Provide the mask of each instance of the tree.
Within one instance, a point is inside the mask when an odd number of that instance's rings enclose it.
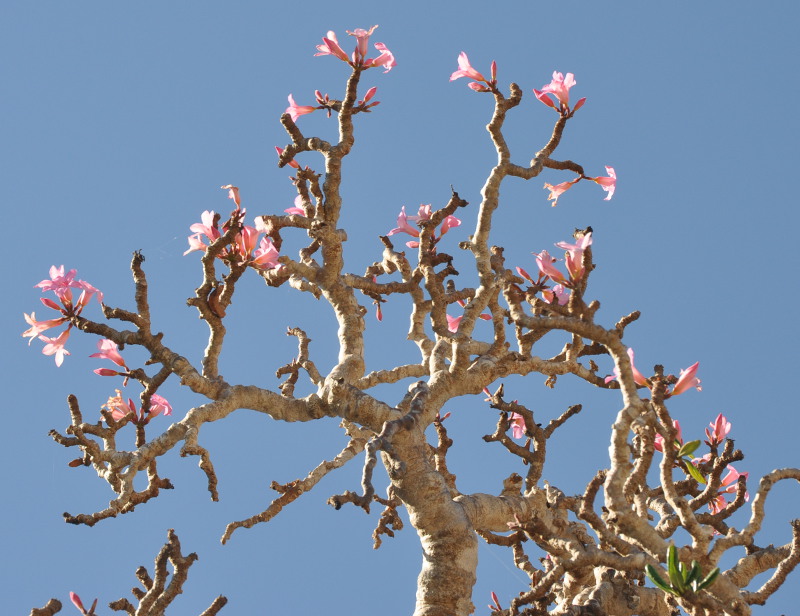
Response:
[[[506,114],[522,102],[522,88],[512,83],[506,96],[498,86],[495,63],[488,78],[474,69],[463,52],[451,80],[467,76],[474,91],[494,96],[495,109],[488,127],[498,158],[485,183],[470,239],[460,244],[477,285],[460,287],[454,257],[446,253],[448,230],[460,225],[469,204],[455,191],[442,207],[422,206],[414,217],[401,210],[397,228],[382,236],[383,256],[361,275],[344,272],[344,232],[340,229],[342,162],[354,145],[354,116],[374,110],[375,87],[359,95],[359,84],[366,69],[394,67],[394,56],[379,42],[371,59],[366,45],[372,31],[355,30],[356,50],[346,55],[331,32],[318,47],[319,55],[332,55],[352,68],[342,100],[318,93],[316,106],[299,106],[293,99],[281,121],[292,141],[279,154],[279,164],[294,166],[298,199],[287,215],[258,216],[255,227],[247,227],[237,186],[224,186],[236,206],[226,222],[210,210],[193,226],[189,252],[202,251],[203,282],[189,301],[209,328],[209,342],[199,367],[166,345],[160,332],[153,332],[143,254],[136,253],[132,261],[136,309],[108,307],[97,288],[56,266],[38,287],[55,295],[43,302],[61,315],[41,322],[31,313],[27,337],[44,337],[44,352],[62,363],[72,328],[100,336],[98,356],[117,365],[97,370],[103,376],[136,381],[144,387],[138,403],[119,394],[108,399],[99,423],[85,422],[77,398],[70,397],[71,424],[66,434],[52,433],[56,442],[82,451],[73,466],[92,466],[118,495],[105,510],[66,516],[68,523],[91,525],[143,505],[172,484],[158,474],[159,457],[179,447],[182,456],[196,456],[215,500],[217,481],[210,452],[201,445],[200,428],[245,407],[286,422],[339,417],[350,442],[335,459],[322,464],[302,480],[273,487],[282,494],[263,513],[228,526],[223,541],[238,529],[267,521],[330,472],[364,452],[363,488],[330,498],[337,509],[350,503],[369,512],[374,502],[384,506],[375,534],[376,544],[401,526],[398,508],[405,508],[420,538],[424,555],[418,586],[417,614],[469,614],[479,539],[511,548],[515,564],[530,577],[530,589],[510,603],[509,613],[607,614],[670,614],[679,604],[690,613],[744,614],[775,592],[800,557],[796,522],[793,541],[779,548],[757,546],[754,537],[762,522],[764,501],[775,481],[800,478],[797,469],[779,470],[763,478],[751,501],[752,519],[741,532],[728,526],[729,517],[748,502],[746,476],[730,466],[744,457],[726,437],[732,427],[721,414],[708,426],[706,456],[695,458],[700,439],[685,443],[664,402],[699,385],[696,363],[676,377],[658,365],[647,378],[633,366],[633,352],[621,342],[626,328],[639,317],[634,311],[607,328],[594,320],[599,304],[591,299],[587,285],[593,269],[591,226],[575,232],[573,241],[562,241],[565,269],[545,249],[536,254],[537,275],[505,263],[502,247],[491,245],[491,223],[500,205],[500,186],[508,176],[531,180],[545,168],[574,173],[576,178],[549,187],[552,202],[581,180],[596,182],[612,198],[617,174],[589,177],[578,163],[554,159],[566,127],[586,99],[569,104],[574,76],[558,74],[534,96],[557,114],[550,139],[526,167],[513,163],[503,130]],[[495,433],[486,436],[522,462],[504,481],[500,494],[461,494],[446,462],[450,445],[443,408],[451,399],[480,393],[508,377],[544,374],[550,387],[564,374],[622,394],[623,406],[611,430],[610,464],[591,478],[583,494],[572,497],[541,480],[549,437],[583,409],[574,404],[543,428],[526,402],[507,402],[502,384],[486,401],[500,412]],[[277,371],[284,378],[279,393],[262,387],[228,383],[219,370],[229,305],[243,276],[257,274],[270,287],[288,287],[314,296],[332,308],[339,326],[339,359],[326,375],[315,365],[309,338],[300,326],[288,330],[298,341],[298,356]],[[419,347],[419,361],[367,373],[364,359],[365,299],[376,305],[379,320],[383,303],[398,303],[404,295],[411,303],[409,338]],[[160,416],[172,414],[171,405],[156,392],[172,376],[207,400],[155,436]],[[339,143],[304,137],[295,121],[316,109],[338,114]],[[159,369],[130,368],[119,350],[140,345]],[[541,340],[555,331],[565,335],[563,349],[547,360],[535,356]],[[280,252],[289,233],[305,233],[310,241],[296,260]],[[386,499],[377,495],[371,478],[379,457],[391,481]],[[368,391],[395,382],[409,385],[405,395],[382,401]],[[122,322],[124,329],[86,318],[82,313],[96,296],[107,319]],[[324,158],[324,175],[300,166],[296,158],[313,151]],[[734,566],[717,571],[726,551],[743,545],[749,554]],[[134,429],[135,450],[117,449],[117,432]],[[593,359],[608,354],[614,360],[614,375],[605,376]],[[756,592],[742,589],[765,570],[775,572]],[[414,237],[406,244],[413,252],[398,251],[389,236],[401,233]],[[481,318],[491,322],[492,335],[482,339],[474,329]],[[295,398],[295,388],[307,378],[315,392]],[[539,567],[531,563],[531,544],[546,554]],[[139,472],[148,478],[144,489],[133,486]],[[58,337],[42,333],[65,325]],[[156,579],[166,557],[158,557]],[[643,585],[646,572],[656,587]],[[604,506],[595,504],[602,487]],[[504,611],[495,597],[493,610]]]

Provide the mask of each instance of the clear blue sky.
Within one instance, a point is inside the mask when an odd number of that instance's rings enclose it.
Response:
[[[231,600],[223,614],[300,613],[373,613],[379,599],[386,615],[411,612],[420,558],[417,539],[410,526],[373,553],[370,536],[378,515],[325,506],[328,495],[358,486],[361,459],[329,478],[269,524],[238,532],[226,547],[217,542],[227,522],[259,513],[275,495],[267,486],[299,478],[345,444],[334,422],[286,426],[246,410],[204,430],[200,441],[211,451],[221,482],[221,503],[210,502],[195,460],[168,456],[159,467],[178,487],[126,516],[89,528],[64,525],[60,515],[103,509],[112,493],[89,469],[66,467],[76,452],[53,444],[46,431],[67,426],[66,394],[75,393],[90,418],[117,384],[91,374],[95,340],[74,335],[62,368],[21,339],[24,311],[45,315],[33,285],[62,263],[105,292],[107,304],[131,308],[130,253],[144,251],[156,323],[174,349],[197,361],[205,345],[205,331],[185,302],[201,279],[198,255],[183,256],[189,227],[205,209],[229,211],[222,184],[238,184],[249,215],[279,212],[292,204],[292,189],[272,149],[288,141],[278,121],[290,92],[300,104],[312,104],[315,88],[338,97],[347,74],[343,63],[313,54],[324,33],[381,24],[372,40],[387,43],[399,64],[390,74],[370,70],[362,83],[379,86],[375,114],[358,116],[356,149],[346,163],[344,223],[349,230],[347,269],[359,273],[381,255],[377,236],[392,228],[401,205],[444,204],[452,186],[472,204],[448,246],[469,281],[468,263],[454,245],[468,235],[493,154],[485,131],[492,100],[448,79],[463,49],[479,71],[498,61],[500,83],[519,82],[526,98],[506,124],[515,161],[523,163],[546,142],[555,115],[531,96],[557,70],[576,74],[575,95],[589,98],[571,123],[558,157],[577,160],[594,176],[611,164],[619,176],[617,194],[607,203],[600,188],[581,183],[551,209],[541,183],[572,179],[553,172],[529,182],[508,182],[494,232],[511,264],[534,268],[531,254],[569,237],[574,227],[594,226],[596,263],[590,294],[603,302],[599,318],[608,325],[635,308],[644,315],[626,334],[643,371],[658,362],[674,373],[699,359],[704,391],[679,397],[670,410],[696,438],[719,411],[728,415],[752,481],[774,468],[800,465],[796,442],[800,422],[795,399],[798,295],[796,250],[798,98],[797,8],[794,3],[480,2],[331,3],[314,0],[289,5],[261,2],[6,2],[0,10],[2,105],[0,176],[6,193],[2,368],[6,413],[1,551],[10,567],[2,579],[5,614],[21,614],[71,590],[103,604],[129,593],[138,564],[150,566],[170,527],[176,529],[186,550],[200,555],[173,614],[198,614],[220,592]],[[286,289],[266,289],[251,278],[233,307],[224,373],[229,380],[275,387],[274,371],[296,353],[285,326],[302,326],[313,336],[312,355],[325,368],[335,354],[333,319],[322,305]],[[554,392],[535,379],[507,381],[506,390],[548,420],[575,402],[587,402],[584,415],[554,440],[545,476],[569,493],[577,493],[606,461],[607,435],[620,399],[563,378]],[[479,438],[493,430],[495,413],[479,400],[455,400],[449,424],[456,439],[450,462],[463,491],[497,492],[515,464]],[[389,367],[390,352],[413,359],[402,301],[388,303],[383,324],[369,319],[369,368]],[[507,554],[483,549],[474,601],[482,614],[491,589],[505,602],[526,585]],[[772,493],[762,545],[790,539],[788,520],[800,514],[798,488],[786,485]],[[180,416],[199,400],[170,381],[162,391]],[[300,119],[304,132],[333,138],[335,125],[319,113]],[[797,594],[786,587],[764,615],[791,611]],[[302,162],[320,170],[321,162],[307,154]],[[301,240],[288,239],[285,251],[292,255]]]

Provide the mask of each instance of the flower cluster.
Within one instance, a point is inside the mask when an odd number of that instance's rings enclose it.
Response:
[[[572,73],[567,73],[565,77],[561,72],[554,71],[551,82],[543,86],[541,90],[533,89],[534,94],[538,100],[559,112],[562,116],[569,117],[585,104],[586,98],[580,98],[571,110],[569,106],[569,92],[570,88],[577,84]]]
[[[278,259],[279,253],[269,238],[265,236],[259,240],[259,236],[264,230],[260,216],[256,220],[256,227],[243,225],[230,247],[223,248],[217,256],[222,259],[252,266],[261,269],[270,269],[279,267]],[[204,251],[228,229],[227,224],[223,225],[222,233],[219,228],[219,215],[212,211],[204,211],[201,217],[201,222],[192,224],[189,229],[195,233],[188,237],[189,248],[183,255],[199,250]],[[240,208],[239,188],[228,185],[221,187],[229,191],[229,197],[237,204],[234,213],[241,219],[246,211]],[[203,241],[204,237],[209,241],[208,245]]]
[[[698,467],[702,463],[711,461],[712,457],[711,452],[699,458],[690,457],[700,444],[700,439],[684,444],[681,427],[678,420],[673,420],[673,426],[676,432],[676,437],[673,445],[677,452],[678,458],[682,461],[686,471],[700,483],[707,483],[707,478],[703,476]],[[727,473],[721,480],[720,490],[708,506],[712,513],[718,513],[724,510],[728,503],[726,495],[736,494],[739,476],[747,478],[749,473],[739,473],[730,463],[726,468]],[[710,446],[716,446],[724,441],[731,429],[731,423],[720,413],[705,431],[707,438],[706,444]],[[665,440],[661,434],[656,434],[654,441],[654,448],[663,453]],[[749,494],[745,492],[745,500],[749,500]]]
[[[419,230],[409,224],[409,220],[418,223],[421,221],[430,219],[432,214],[431,209],[431,204],[420,205],[417,215],[408,216],[405,211],[405,207],[403,206],[397,220],[398,227],[391,230],[386,234],[389,236],[399,233],[406,233],[414,237],[418,238],[420,234]],[[438,237],[434,236],[433,241],[434,246],[450,229],[461,225],[461,220],[450,214],[444,219],[440,228]],[[415,241],[409,241],[405,244],[410,248],[419,248],[419,242]]]
[[[604,200],[610,200],[615,192],[616,182],[616,176],[614,168],[607,166],[605,168],[609,176],[601,176],[595,177],[581,176],[573,180],[554,185],[547,183],[544,184],[544,188],[550,191],[547,199],[553,201],[552,206],[555,207],[560,196],[574,185],[583,179],[591,180],[599,185],[608,193]]]
[[[347,63],[352,67],[366,69],[374,67],[383,67],[387,73],[396,66],[396,60],[384,43],[375,43],[374,47],[380,54],[374,58],[367,58],[369,38],[378,26],[376,25],[368,30],[358,28],[353,31],[347,31],[348,35],[355,36],[357,40],[355,49],[349,58],[339,44],[335,32],[328,31],[327,36],[322,39],[323,43],[317,46],[318,53],[314,56],[332,55]]]
[[[566,277],[554,264],[558,260],[551,256],[546,249],[538,253],[534,253],[539,274],[536,280],[524,269],[520,267],[516,268],[517,273],[541,291],[544,301],[551,304],[556,303],[563,306],[568,302],[570,293],[566,290],[574,288],[585,276],[585,268],[583,264],[583,256],[585,251],[592,243],[592,232],[589,231],[578,237],[575,244],[564,242],[557,242],[556,246],[567,251],[564,259],[567,271]],[[556,284],[551,288],[546,286],[548,279]]]
[[[59,312],[61,316],[57,318],[40,321],[36,320],[35,311],[29,314],[25,313],[24,317],[30,328],[23,332],[22,336],[30,338],[29,345],[35,337],[46,343],[42,351],[46,355],[54,355],[56,366],[61,366],[65,355],[71,354],[64,348],[73,325],[70,319],[79,316],[92,297],[96,295],[98,302],[102,304],[103,294],[90,284],[84,281],[75,279],[76,270],[70,270],[66,273],[63,265],[59,267],[52,265],[49,271],[50,279],[46,279],[35,285],[44,292],[50,291],[54,293],[57,301],[44,297],[39,300],[47,307]],[[65,323],[69,323],[66,329],[56,337],[52,338],[40,334],[47,330]],[[76,302],[73,293],[73,289],[79,289],[81,292]]]
[[[141,424],[146,424],[154,417],[160,415],[172,415],[172,407],[166,399],[157,394],[151,394],[149,401],[149,409],[147,413],[144,412],[144,406],[137,410],[136,406],[132,399],[128,398],[127,402],[122,398],[121,391],[116,389],[116,396],[109,397],[106,403],[102,408],[110,412],[114,420],[118,421],[130,415],[134,423]]]

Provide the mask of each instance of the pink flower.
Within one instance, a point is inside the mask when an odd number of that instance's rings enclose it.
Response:
[[[543,300],[551,305],[555,300],[560,305],[566,305],[569,299],[569,293],[562,284],[558,284],[553,287],[553,290],[547,289],[542,290]]]
[[[374,47],[380,52],[379,56],[373,59],[369,59],[364,63],[364,67],[366,68],[382,66],[386,69],[383,73],[387,73],[396,66],[396,62],[395,58],[385,45],[384,43],[375,43]],[[372,104],[377,105],[378,101]],[[365,99],[364,103],[369,99]]]
[[[588,178],[602,187],[608,194],[604,200],[610,200],[615,192],[616,182],[616,176],[614,168],[607,166],[605,167],[608,177],[603,177],[603,176],[592,178]]]
[[[98,342],[97,346],[100,352],[90,355],[91,358],[101,358],[108,359],[117,365],[126,369],[129,370],[124,360],[118,350],[118,345],[111,340],[103,339]]]
[[[681,394],[693,387],[699,391],[703,390],[700,386],[701,382],[696,376],[699,366],[699,362],[697,362],[688,368],[681,371],[679,378],[674,387],[667,397]]]
[[[548,183],[544,183],[544,188],[549,190],[550,192],[547,199],[553,201],[552,206],[555,207],[560,196],[578,182],[581,178],[579,177],[574,180],[561,183],[556,185],[552,185]]]
[[[294,160],[292,160],[287,163],[290,167],[292,167],[296,169],[300,169],[300,165]],[[279,157],[283,155],[284,149],[281,148],[275,145],[275,149],[279,156]]]
[[[406,215],[404,206],[401,207],[401,212],[398,217],[397,222],[398,226],[387,233],[387,237],[401,232],[406,233],[414,237],[419,237],[419,231],[410,225],[408,224],[408,220],[415,220],[419,218],[418,216],[414,216],[410,217]]]
[[[75,269],[70,270],[65,274],[63,265],[57,268],[54,264],[49,270],[50,280],[44,280],[34,286],[42,289],[43,292],[52,291],[61,298],[68,297],[71,302],[71,288],[79,288],[88,293],[83,304],[87,303],[93,294],[97,294],[98,302],[102,304],[103,294],[90,284],[81,280],[74,280],[77,273]]]
[[[69,595],[71,601],[75,606],[82,614],[87,616],[94,615],[94,611],[96,607],[97,603],[97,599],[94,600],[91,607],[88,612],[86,610],[82,603],[80,598],[75,592],[70,592]]]
[[[354,63],[360,65],[363,60],[366,56],[369,38],[378,26],[376,25],[367,30],[357,28],[353,31],[346,31],[348,35],[355,36],[357,40],[356,48],[354,52]]]
[[[215,212],[213,211],[204,211],[201,216],[201,222],[192,224],[189,229],[196,234],[188,238],[190,248],[182,254],[185,255],[196,250],[206,250],[207,246],[201,239],[201,235],[205,235],[208,239],[210,243],[219,238],[221,234],[215,223]]]
[[[43,348],[42,353],[46,355],[55,355],[55,364],[60,367],[63,363],[64,355],[71,355],[64,347],[70,333],[71,326],[70,326],[56,338],[50,338],[40,335],[39,339],[47,343]]]
[[[709,424],[711,431],[707,428],[704,430],[708,440],[706,442],[709,446],[718,445],[726,438],[731,428],[731,423],[720,412],[714,421]]]
[[[358,101],[358,106],[364,105],[372,99],[377,91],[377,87],[373,87],[368,89],[365,95],[363,100]],[[372,103],[369,107],[379,104],[377,100],[376,102]]]
[[[737,486],[739,477],[741,476],[745,477],[745,481],[749,477],[749,472],[739,473],[732,465],[728,465],[727,468],[728,472],[725,477],[721,481],[721,486],[725,488],[721,493],[731,493],[735,494],[737,491],[738,486]],[[749,493],[745,493],[745,500],[749,502]]]
[[[512,411],[510,418],[510,423],[511,425],[513,438],[519,439],[525,436],[526,426],[524,418],[520,415]]]
[[[647,386],[646,378],[638,371],[634,364],[634,352],[632,348],[628,348],[627,353],[629,357],[634,380],[637,385]],[[615,365],[613,372],[614,372],[613,376],[607,376],[604,381],[606,383],[619,379],[619,369]],[[677,430],[680,430],[679,426]]]
[[[172,414],[172,407],[166,399],[157,394],[152,394],[150,397],[150,407],[148,417],[149,418],[162,414],[166,416]]]
[[[448,328],[450,332],[457,333],[458,329],[463,316],[453,317],[448,314],[446,314],[448,324]]]
[[[296,122],[299,116],[311,113],[318,108],[311,106],[302,106],[298,105],[293,98],[292,93],[288,97],[289,105],[284,112],[285,113],[290,115],[292,121]]]
[[[451,74],[450,81],[452,81],[464,77],[478,81],[488,82],[485,77],[471,66],[467,54],[463,51],[459,54],[458,61],[459,69]]]
[[[563,111],[569,108],[569,89],[577,83],[572,73],[567,73],[566,78],[561,72],[554,72],[551,83],[543,86],[541,91],[534,89],[533,91],[538,100],[551,107],[556,108],[554,102],[547,97],[548,94],[555,98],[560,104]],[[585,99],[581,99],[576,105],[574,111],[584,104]]]
[[[235,204],[237,209],[239,209],[241,203],[239,193],[239,188],[235,186],[230,185],[221,186],[221,189],[229,191],[228,197],[233,200]]]
[[[673,426],[676,431],[676,449],[683,445],[682,432],[681,427],[678,420],[673,420]],[[654,440],[654,448],[658,451],[663,453],[663,449],[664,437],[660,434],[656,434]]]
[[[166,399],[157,394],[150,395],[150,408],[146,417],[141,411],[137,411],[136,405],[130,397],[126,403],[122,398],[120,390],[116,389],[116,396],[109,397],[105,405],[102,407],[111,412],[112,417],[115,421],[119,421],[129,415],[133,415],[133,419],[139,423],[147,423],[152,418],[160,414],[167,415],[172,415],[172,408]]]
[[[448,215],[444,220],[440,229],[440,237],[444,235],[450,229],[461,225],[461,220],[452,215]]]
[[[562,283],[566,282],[566,280],[561,272],[552,265],[556,260],[545,249],[539,253],[533,253],[536,257],[536,263],[541,273],[555,281],[555,282]]]
[[[64,317],[42,321],[35,321],[35,311],[30,314],[24,313],[24,317],[26,321],[31,327],[21,334],[24,337],[30,337],[29,346],[33,339],[39,337],[41,333],[53,327],[57,327],[68,320]]]
[[[341,48],[338,43],[336,35],[334,31],[328,31],[327,37],[323,37],[323,44],[317,46],[318,52],[314,56],[328,55],[332,55],[346,62],[350,61],[347,55]]]
[[[278,267],[279,265],[278,261],[279,253],[270,239],[266,237],[262,237],[258,248],[253,255],[253,263],[258,267],[265,269],[270,269]]]
[[[565,260],[567,269],[573,282],[581,279],[584,273],[583,258],[584,249],[592,244],[592,233],[590,232],[578,239],[577,244],[570,244],[566,242],[560,242],[555,245],[569,251]]]

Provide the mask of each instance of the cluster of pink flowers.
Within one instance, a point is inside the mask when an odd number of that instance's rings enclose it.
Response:
[[[560,196],[574,185],[583,179],[588,179],[600,185],[607,194],[604,200],[610,200],[615,192],[616,182],[616,176],[614,168],[607,166],[605,168],[609,176],[587,177],[582,176],[573,180],[554,185],[547,183],[544,184],[544,188],[550,191],[547,199],[553,201],[552,206],[555,207]]]
[[[472,67],[466,53],[462,51],[458,58],[458,63],[459,69],[451,74],[450,81],[453,81],[462,77],[466,77],[475,81],[469,83],[468,87],[478,92],[490,92],[496,90],[497,78],[497,66],[495,61],[492,62],[490,70],[491,79],[487,79],[479,72]]]
[[[420,205],[417,215],[411,216],[406,215],[405,207],[403,206],[397,220],[398,227],[391,230],[386,234],[389,236],[399,233],[406,233],[414,237],[418,238],[420,234],[419,230],[409,224],[409,221],[418,222],[430,219],[432,214],[431,209],[431,204]],[[461,225],[461,220],[450,214],[444,219],[440,228],[438,237],[434,237],[433,244],[435,245],[450,229]],[[419,248],[419,242],[415,241],[409,241],[405,244],[410,248]]]
[[[172,407],[166,399],[157,394],[151,394],[149,400],[150,406],[146,415],[142,409],[137,409],[131,397],[125,402],[119,389],[116,389],[116,396],[110,396],[105,404],[101,407],[111,412],[114,420],[118,421],[130,414],[134,423],[146,424],[154,417],[161,414],[166,415],[172,415]],[[130,374],[130,369],[121,355],[118,346],[114,341],[107,339],[101,339],[97,344],[99,351],[89,356],[93,358],[107,359],[125,370],[123,372],[106,368],[98,368],[93,371],[100,376],[124,376],[123,387],[127,385]]]
[[[118,421],[130,415],[135,423],[142,424],[146,424],[154,417],[160,415],[172,415],[172,407],[166,399],[157,394],[150,395],[150,403],[148,412],[145,415],[143,407],[137,410],[136,406],[132,399],[128,398],[127,403],[122,397],[121,391],[117,388],[115,396],[110,396],[103,408],[110,411],[114,420]]]
[[[259,240],[260,233],[264,231],[261,218],[257,218],[255,227],[243,226],[240,232],[236,235],[234,243],[230,248],[223,249],[217,256],[222,259],[235,261],[262,269],[270,269],[279,267],[278,259],[279,253],[269,238],[265,236]],[[197,250],[206,251],[211,243],[220,237],[222,233],[218,227],[219,216],[213,211],[204,211],[201,217],[201,222],[192,224],[189,229],[195,233],[188,237],[189,249],[183,254],[185,255]],[[246,211],[240,208],[239,188],[228,185],[221,187],[229,191],[229,196],[236,204],[235,213],[243,217]],[[209,241],[208,245],[203,241],[204,237]],[[223,225],[223,232],[227,230],[227,226]]]
[[[569,299],[569,293],[568,288],[574,288],[584,275],[583,256],[584,252],[592,243],[592,232],[588,232],[577,240],[575,244],[564,242],[559,242],[554,245],[566,250],[565,261],[567,272],[566,277],[554,264],[558,260],[551,256],[546,249],[538,253],[534,253],[539,274],[536,280],[524,269],[520,267],[516,268],[517,273],[537,287],[542,289],[542,297],[547,303],[565,305]],[[556,284],[551,288],[544,286],[548,279]]]
[[[44,305],[61,313],[61,317],[43,321],[37,321],[34,313],[24,315],[26,321],[31,327],[21,335],[32,340],[37,337],[46,343],[43,349],[44,355],[54,355],[56,365],[61,367],[65,355],[71,355],[65,346],[73,326],[70,319],[79,315],[94,295],[102,305],[103,294],[90,284],[84,281],[76,279],[76,270],[66,271],[63,265],[59,267],[54,266],[50,268],[50,279],[41,281],[35,287],[41,288],[43,292],[52,291],[59,302],[46,298],[40,298]],[[95,373],[102,376],[121,376],[125,378],[123,386],[127,384],[131,372],[119,351],[118,345],[111,340],[103,339],[98,342],[99,351],[89,357],[108,359],[125,371],[121,371],[105,368],[94,369]],[[138,421],[146,423],[152,417],[161,414],[170,415],[172,410],[168,402],[160,396],[153,394],[150,398],[151,406],[146,416],[139,412]],[[119,419],[130,413],[137,414],[135,406],[130,399],[126,405],[122,400],[118,389],[117,396],[109,399],[106,407],[114,414],[115,419]],[[69,322],[66,329],[54,339],[43,336],[40,332]],[[77,301],[74,301],[73,289],[80,289],[81,293]]]
[[[322,39],[323,43],[317,46],[318,53],[314,56],[332,55],[347,63],[354,68],[362,68],[383,67],[387,73],[396,66],[396,60],[384,43],[375,43],[374,47],[380,54],[376,57],[371,59],[367,58],[369,38],[378,26],[376,25],[367,30],[358,28],[353,31],[347,31],[348,35],[355,36],[357,40],[355,49],[349,58],[339,44],[335,32],[328,31],[327,36]]]
[[[335,32],[329,31],[321,44],[316,46],[318,51],[315,56],[331,55],[340,59],[354,68],[365,69],[376,67],[383,67],[386,74],[397,65],[394,56],[384,43],[375,43],[374,46],[380,54],[373,58],[367,58],[369,38],[378,26],[376,25],[367,30],[359,28],[346,32],[356,38],[356,47],[349,57],[340,46]],[[293,122],[297,122],[299,117],[321,109],[327,110],[329,118],[332,110],[330,97],[316,89],[315,95],[318,105],[299,105],[290,92],[288,96],[289,105],[284,112],[290,116]],[[359,111],[369,111],[373,107],[381,103],[372,100],[377,91],[377,87],[371,87],[357,104]],[[287,164],[297,169],[301,168],[294,160]],[[283,154],[283,149],[275,146],[279,156]]]
[[[61,316],[57,318],[40,321],[36,320],[34,311],[30,314],[25,313],[24,317],[30,328],[23,332],[22,336],[30,338],[29,345],[35,337],[46,343],[42,351],[46,355],[54,355],[56,366],[61,366],[65,355],[71,354],[64,348],[72,328],[71,318],[79,315],[92,297],[96,295],[98,302],[102,304],[103,294],[90,284],[84,281],[75,279],[76,270],[70,270],[66,273],[63,265],[59,267],[52,265],[49,271],[50,279],[46,279],[35,285],[44,292],[51,291],[55,294],[57,301],[44,297],[39,300],[47,307],[59,312]],[[69,323],[66,329],[53,339],[40,334],[53,327],[57,327],[65,323]],[[80,297],[75,301],[72,289],[81,289]]]
[[[730,463],[726,468],[727,472],[721,480],[721,489],[708,506],[712,513],[718,513],[724,510],[728,504],[727,495],[736,494],[739,476],[749,477],[749,472],[739,473]],[[710,446],[721,444],[727,436],[731,428],[731,423],[720,413],[705,431],[707,438],[706,444]],[[678,420],[673,420],[673,426],[676,431],[676,439],[673,445],[676,450],[681,450],[684,446],[681,427]],[[709,453],[701,457],[688,460],[688,454],[685,460],[686,464],[691,464],[696,469],[700,463],[710,461],[713,454]],[[660,434],[656,434],[654,441],[654,448],[663,453],[664,449],[664,437]],[[687,445],[685,449],[695,448],[701,441],[694,441]],[[749,494],[745,492],[745,500],[749,500]],[[692,474],[700,474],[695,469]]]
[[[692,388],[702,391],[701,381],[696,375],[699,368],[699,362],[696,362],[686,369],[682,369],[677,381],[671,390],[666,393],[665,399],[674,396],[682,394]],[[632,348],[628,348],[627,353],[629,357],[634,378],[635,383],[641,386],[648,387],[648,383],[645,377],[636,368],[634,364],[634,352]],[[619,378],[619,369],[615,366],[612,375],[605,377],[605,383],[608,383]]]
[[[569,116],[575,113],[578,109],[584,105],[586,101],[585,97],[578,100],[574,107],[570,110],[569,103],[569,92],[570,88],[577,84],[572,73],[567,73],[565,77],[561,72],[554,71],[551,82],[543,86],[541,90],[532,89],[536,98],[546,105],[556,110],[563,116]]]

